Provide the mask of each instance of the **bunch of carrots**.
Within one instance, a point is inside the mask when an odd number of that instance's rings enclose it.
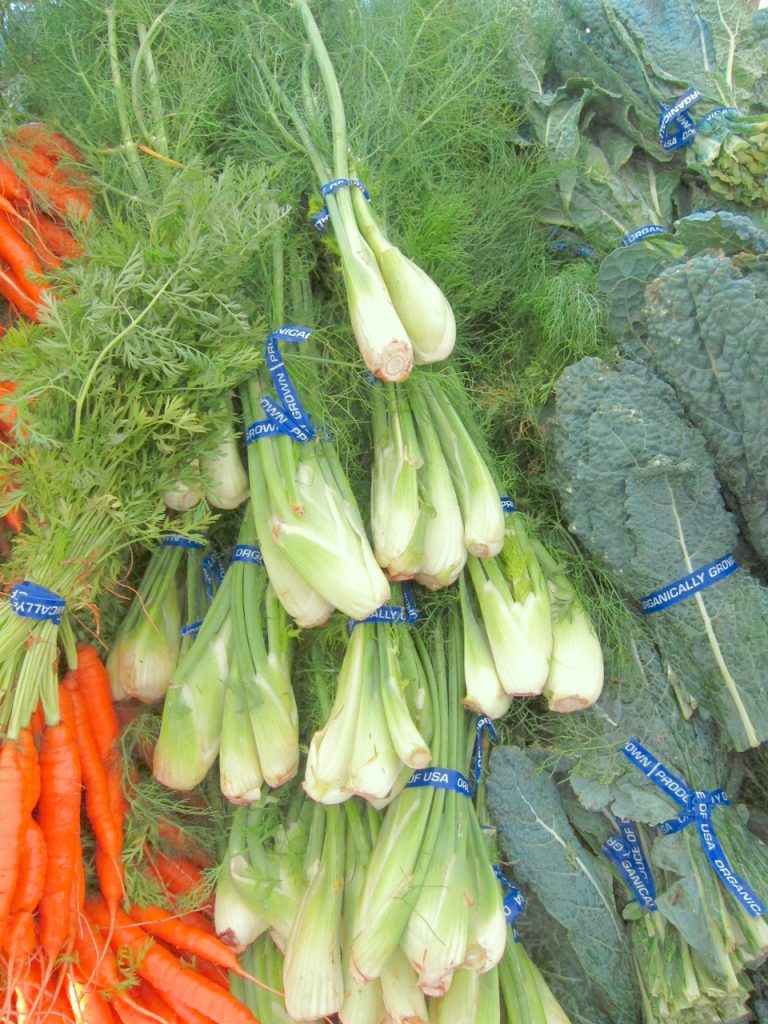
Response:
[[[0,294],[6,301],[0,320],[0,337],[19,314],[37,323],[47,294],[45,274],[59,266],[64,259],[75,259],[81,255],[80,246],[67,226],[70,221],[84,219],[90,216],[92,206],[86,180],[80,167],[82,155],[66,138],[39,123],[22,125],[2,148],[4,158],[0,160]],[[13,391],[13,383],[0,381],[0,443],[10,443],[10,433],[14,424],[13,410],[3,399]],[[17,533],[21,530],[22,521],[20,508],[5,513],[6,526]],[[13,489],[12,481],[0,482],[6,492]]]
[[[217,937],[209,917],[199,911],[184,913],[177,908],[124,906],[123,833],[127,804],[121,787],[122,769],[117,742],[119,729],[105,668],[92,646],[80,645],[76,664],[59,685],[60,722],[46,727],[40,714],[14,740],[7,739],[0,748],[0,802],[4,816],[3,842],[0,847],[0,992],[6,993],[1,1019],[9,1024],[40,1024],[45,1020],[85,1024],[209,1024],[224,1021],[254,1024],[255,1017],[229,993],[227,970],[246,977],[233,950]],[[201,868],[179,851],[178,857],[147,851],[147,869],[155,873],[171,903],[204,884]],[[87,884],[81,832],[81,802],[95,842],[95,882]],[[182,843],[184,838],[167,833],[167,841]]]

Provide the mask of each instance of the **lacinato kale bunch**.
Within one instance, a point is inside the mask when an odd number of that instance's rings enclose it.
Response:
[[[662,249],[650,242],[616,250],[604,261],[598,281],[609,303],[609,325],[624,356],[641,360],[672,387],[689,420],[701,431],[714,458],[716,472],[742,517],[744,532],[763,560],[768,561],[768,288],[768,234],[755,227],[749,219],[726,213],[697,214],[677,222],[675,240]]]
[[[725,854],[724,877],[718,866],[719,852],[707,858],[695,816],[680,832],[661,824],[676,818],[683,808],[668,793],[682,793],[686,786],[709,793],[732,788],[728,753],[713,722],[698,717],[685,721],[653,644],[639,634],[613,650],[608,661],[608,684],[595,708],[576,716],[560,716],[548,725],[547,751],[557,756],[556,766],[579,798],[576,804],[561,783],[561,797],[574,826],[594,849],[605,843],[610,832],[631,854],[616,872],[620,903],[629,928],[643,999],[645,1024],[667,1021],[721,1022],[742,1020],[752,985],[744,967],[760,962],[768,949],[768,926],[757,905],[768,895],[768,862],[765,845],[747,829],[745,807],[712,806],[710,813],[716,839]],[[653,782],[624,751],[629,744],[641,758],[650,752]],[[648,868],[651,878],[640,878],[643,865]],[[626,846],[634,835],[638,847]]]
[[[686,420],[671,388],[638,364],[625,361],[613,367],[589,357],[566,369],[556,385],[556,407],[551,428],[552,479],[572,532],[614,573],[645,613],[669,673],[689,707],[715,719],[734,748],[741,751],[768,739],[768,703],[764,669],[768,659],[768,591],[739,564],[732,554],[739,540],[735,520],[724,506],[711,458],[701,435]]]

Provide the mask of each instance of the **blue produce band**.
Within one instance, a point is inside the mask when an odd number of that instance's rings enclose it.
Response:
[[[640,841],[635,823],[626,817],[617,816],[617,821],[621,833],[621,837],[637,868],[645,880],[654,899],[656,895],[655,887],[649,866]]]
[[[525,908],[525,899],[519,889],[507,879],[499,865],[493,864],[492,868],[495,875],[505,892],[503,904],[505,918],[508,925],[512,925],[516,918]],[[516,935],[514,940],[517,941]]]
[[[196,541],[175,533],[171,533],[164,537],[162,542],[164,546],[179,547],[189,549],[199,549],[204,547],[204,543]]]
[[[671,105],[661,104],[662,111],[659,121],[659,139],[663,148],[668,151],[683,147],[691,143],[696,133],[695,123],[687,113],[688,109],[701,99],[702,95],[698,89],[691,87]]]
[[[684,781],[671,773],[644,747],[635,739],[631,739],[623,749],[623,753],[633,765],[680,806],[684,808],[685,813],[660,825],[658,830],[663,834],[672,834],[692,824],[696,827],[702,848],[712,868],[721,882],[737,899],[751,917],[762,916],[765,912],[765,906],[748,884],[734,872],[717,837],[711,815],[713,807],[728,805],[728,797],[721,789],[708,792],[692,790]]]
[[[265,344],[265,361],[277,394],[277,400],[265,395],[259,403],[267,415],[266,419],[252,423],[245,431],[246,445],[263,438],[284,434],[301,444],[313,439],[317,436],[309,415],[298,396],[294,385],[286,368],[281,354],[277,346],[279,342],[299,344],[307,340],[311,334],[311,328],[288,324],[278,328],[269,335]]]
[[[358,187],[369,203],[371,202],[370,195],[366,187],[360,179],[336,178],[324,183],[320,186],[321,194],[326,197],[345,187]],[[324,206],[320,211],[311,217],[311,222],[320,235],[324,234],[330,224],[330,214]]]
[[[203,619],[198,621],[182,626],[180,630],[180,635],[183,637],[191,637],[193,638],[197,636],[203,623]]]
[[[259,548],[254,546],[242,544],[235,545],[232,557],[232,561],[263,566],[264,562],[262,554]]]
[[[726,554],[720,558],[697,569],[685,576],[641,598],[642,611],[646,614],[652,614],[666,609],[711,586],[735,572],[739,567],[732,554]]]
[[[415,771],[404,788],[431,788],[459,792],[471,799],[470,784],[463,774],[454,770],[437,767],[432,767]]]
[[[669,229],[662,225],[656,224],[647,224],[628,233],[624,236],[620,244],[621,247],[629,247],[649,237],[660,234],[669,234]]]
[[[264,396],[261,400],[260,405],[267,415],[267,422],[273,422],[277,425],[279,433],[287,435],[297,442],[302,443],[312,440],[316,435],[312,426],[292,421],[282,405],[277,403],[269,396]]]
[[[245,438],[246,446],[265,437],[274,437],[282,435],[284,431],[278,423],[270,420],[262,420],[254,422],[247,427],[245,434]]]
[[[579,259],[597,259],[598,255],[598,250],[579,242],[575,242],[570,239],[566,239],[560,238],[560,227],[553,227],[549,233],[549,237],[547,241],[547,248],[554,252],[569,256],[573,256]]]
[[[641,908],[650,912],[656,911],[655,896],[655,888],[647,861],[637,838],[633,831],[634,844],[626,843],[623,838],[615,835],[610,836],[602,849],[603,854],[612,860],[636,901]],[[626,834],[622,828],[622,834]]]
[[[339,177],[330,180],[320,185],[320,193],[326,198],[343,188],[348,187],[355,187],[359,189],[367,200],[370,202],[370,195],[364,183],[359,178],[350,178]]]
[[[502,511],[506,514],[510,514],[516,512],[518,509],[516,505],[512,500],[512,499],[506,496],[502,496],[500,500],[501,500]]]
[[[477,718],[476,729],[476,737],[473,755],[472,778],[472,783],[471,790],[473,797],[476,792],[482,774],[483,766],[483,733],[487,731],[492,742],[498,742],[498,736],[492,721],[486,716],[481,716]]]
[[[415,601],[412,590],[405,582],[402,586],[404,603],[402,606],[384,605],[377,609],[369,616],[362,620],[348,620],[348,633],[351,634],[354,628],[358,625],[366,623],[401,624],[410,626],[416,622],[420,617]]]
[[[330,215],[327,208],[323,207],[319,212],[311,216],[311,223],[321,236],[326,232],[330,224]]]
[[[415,597],[411,585],[407,582],[403,582],[401,586],[407,621],[410,624],[414,623],[419,620],[420,614],[415,602]]]
[[[708,112],[697,124],[697,132],[709,122],[724,114],[730,114],[739,115],[740,111],[734,107],[718,107]]]
[[[28,580],[24,580],[20,583],[14,585],[10,592],[9,601],[10,608],[17,616],[37,621],[49,621],[57,625],[61,623],[66,607],[66,601],[63,597],[40,585]]]
[[[202,572],[206,587],[207,597],[212,598],[223,582],[225,573],[223,564],[217,555],[211,554],[204,557],[202,563]]]

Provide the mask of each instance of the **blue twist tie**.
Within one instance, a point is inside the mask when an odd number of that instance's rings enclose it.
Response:
[[[223,582],[225,573],[223,565],[219,557],[214,554],[204,556],[202,564],[202,571],[206,586],[207,597],[212,598]]]
[[[330,224],[330,215],[327,209],[324,206],[319,212],[311,216],[311,222],[313,226],[318,232],[321,235],[325,234]]]
[[[498,742],[498,736],[492,721],[486,716],[481,716],[477,718],[476,729],[476,736],[473,756],[472,777],[471,796],[475,795],[482,774],[483,766],[483,733],[487,731],[492,742]]]
[[[559,228],[553,227],[548,235],[547,247],[552,251],[571,255],[571,256],[590,260],[594,260],[598,258],[598,251],[594,248],[585,244],[576,242],[566,238],[559,237]]]
[[[438,767],[432,767],[415,771],[404,788],[432,788],[458,792],[471,799],[472,794],[469,782],[462,773],[454,770]]]
[[[298,396],[294,385],[286,368],[277,344],[283,342],[298,344],[307,340],[312,332],[310,328],[287,324],[270,333],[265,344],[265,361],[278,397],[264,396],[259,404],[266,413],[266,419],[254,422],[246,429],[245,440],[248,445],[264,437],[287,435],[300,444],[315,439],[317,434],[310,417]]]
[[[500,500],[501,502],[502,509],[505,514],[510,514],[516,512],[518,508],[512,499],[507,496],[502,496]]]
[[[651,593],[640,599],[644,614],[652,614],[666,609],[711,586],[735,572],[739,567],[732,554],[726,554],[720,558],[697,569],[685,576]]]
[[[355,187],[359,188],[365,198],[370,202],[370,195],[364,183],[359,178],[347,178],[342,177],[332,179],[320,185],[320,193],[326,198],[342,188],[349,187]]]
[[[740,112],[738,108],[725,106],[727,107],[719,107],[709,111],[698,123],[697,128],[697,132],[705,125],[711,121],[724,114],[731,114],[739,115]]]
[[[660,234],[668,234],[669,230],[662,225],[656,224],[648,224],[634,230],[626,234],[623,238],[620,244],[621,247],[629,247],[649,237]]]
[[[192,540],[176,533],[171,533],[163,538],[162,542],[163,546],[179,547],[189,549],[200,549],[204,547],[204,543]]]
[[[189,636],[194,638],[198,634],[203,623],[203,619],[198,621],[182,626],[180,630],[180,634],[183,638]]]
[[[621,835],[611,835],[602,849],[603,854],[612,860],[631,892],[633,897],[643,910],[656,911],[656,891],[650,869],[634,825],[629,819],[617,817]]]
[[[525,909],[525,898],[519,889],[507,879],[499,865],[493,863],[492,867],[494,874],[504,890],[505,894],[503,901],[503,906],[506,923],[511,926],[520,913]],[[514,938],[516,942],[519,941],[515,933]]]
[[[264,564],[262,553],[258,547],[241,544],[235,546],[232,557],[232,562],[239,562],[263,566]]]
[[[345,187],[358,187],[367,201],[371,202],[370,195],[365,185],[359,178],[334,178],[320,185],[321,194],[326,197]],[[311,217],[311,222],[321,236],[326,232],[330,223],[330,214],[324,206],[320,211]]]
[[[694,139],[696,132],[696,125],[692,118],[687,114],[687,110],[701,99],[702,95],[698,89],[691,87],[671,105],[660,104],[662,112],[659,119],[659,140],[665,151],[671,151],[690,144]]]
[[[722,789],[706,792],[693,790],[682,780],[668,771],[637,739],[627,741],[623,751],[628,760],[662,791],[684,809],[684,813],[661,824],[658,828],[662,835],[675,833],[692,824],[696,827],[703,850],[712,868],[721,882],[737,899],[751,917],[763,916],[766,908],[748,884],[734,872],[716,835],[711,815],[714,806],[729,806],[728,797]]]
[[[9,596],[9,604],[11,609],[17,616],[37,621],[49,621],[57,625],[61,623],[66,607],[66,600],[52,591],[32,581],[25,580],[13,586]]]

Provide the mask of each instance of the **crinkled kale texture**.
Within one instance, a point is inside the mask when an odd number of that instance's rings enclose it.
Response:
[[[682,716],[674,693],[654,645],[642,636],[628,639],[625,650],[607,651],[606,684],[599,700],[593,707],[578,714],[554,716],[548,726],[547,746],[557,757],[556,766],[567,772],[570,783],[584,806],[591,811],[609,810],[612,814],[655,826],[678,813],[678,808],[622,754],[628,740],[636,739],[671,771],[697,789],[713,789],[723,785],[728,773],[728,752],[712,722],[697,716],[687,722]]]
[[[638,1018],[638,994],[625,931],[614,901],[612,874],[607,863],[582,845],[572,827],[561,804],[555,780],[529,752],[514,746],[502,746],[492,752],[488,788],[488,805],[492,821],[498,830],[499,846],[514,876],[528,893],[533,892],[548,913],[567,932],[567,940],[592,988],[596,1009],[602,1011],[593,1019],[602,1020],[604,1010],[615,1024],[634,1024]]]
[[[641,359],[672,387],[689,420],[701,431],[714,458],[717,473],[740,517],[747,537],[762,559],[768,562],[768,320],[766,235],[745,218],[724,213],[687,218],[678,224],[677,237],[681,244],[677,255],[649,247],[619,250],[606,260],[599,281],[610,303],[609,322],[616,341],[625,356]]]
[[[686,419],[672,389],[650,373],[644,366],[626,360],[613,367],[590,357],[568,368],[557,382],[555,411],[551,426],[551,480],[558,493],[570,528],[593,554],[611,568],[631,596],[639,600],[715,563],[722,563],[737,547],[738,535],[735,519],[725,508],[710,454],[701,435]],[[663,609],[655,605],[647,623],[683,700],[706,717],[713,717],[734,749],[743,750],[768,739],[768,706],[764,668],[768,660],[768,592],[743,567],[701,590]]]

